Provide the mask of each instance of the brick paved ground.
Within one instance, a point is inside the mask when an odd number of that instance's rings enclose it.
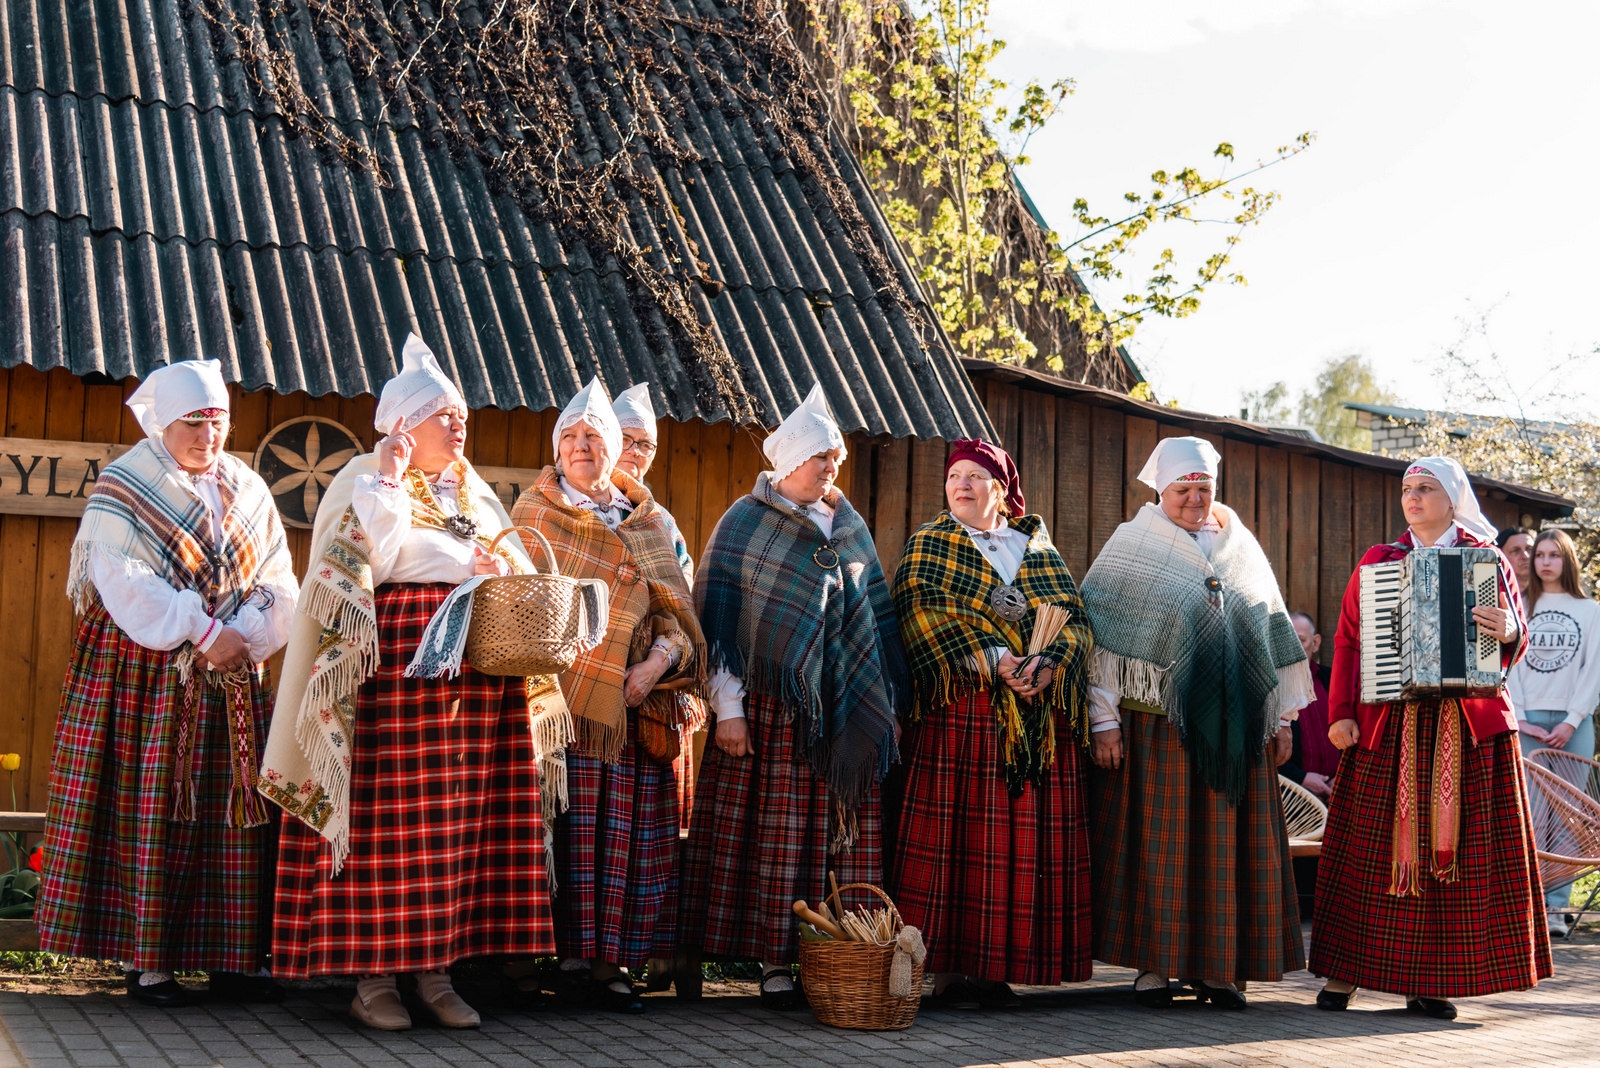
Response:
[[[425,1027],[399,1034],[382,1034],[355,1027],[346,1016],[349,988],[299,989],[285,1005],[268,1007],[201,1006],[175,1011],[147,1010],[119,994],[0,993],[0,1068],[189,1065],[349,1068],[371,1065],[447,1068],[487,1066],[780,1066],[912,1065],[923,1068],[1002,1065],[1012,1068],[1154,1064],[1236,1066],[1310,1064],[1360,1068],[1395,1065],[1600,1065],[1600,944],[1556,947],[1556,977],[1534,991],[1459,1002],[1461,1019],[1445,1024],[1403,1013],[1400,998],[1364,994],[1346,1014],[1320,1013],[1310,1006],[1318,984],[1305,972],[1250,990],[1251,1009],[1230,1014],[1182,1002],[1168,1013],[1139,1009],[1127,992],[1131,973],[1101,968],[1094,983],[1052,991],[1029,991],[1023,1010],[999,1014],[924,1011],[909,1031],[875,1034],[824,1029],[807,1014],[777,1015],[760,1008],[748,985],[693,1005],[665,996],[650,996],[647,1015],[629,1018],[600,1013],[500,1013],[480,996],[485,1019],[481,1032],[455,1032]]]

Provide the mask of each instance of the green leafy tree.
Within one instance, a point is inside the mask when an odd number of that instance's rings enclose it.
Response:
[[[1216,174],[1193,167],[1156,170],[1144,191],[1126,193],[1122,213],[1097,214],[1080,198],[1073,209],[1083,235],[1065,245],[1053,231],[1016,256],[1019,199],[1011,168],[1027,164],[1026,143],[1055,116],[1075,87],[1070,79],[1012,87],[993,73],[991,65],[1006,45],[988,30],[989,0],[790,0],[791,20],[806,31],[806,46],[845,103],[843,115],[894,233],[910,254],[939,317],[962,354],[1011,363],[1038,362],[1092,380],[1093,357],[1112,354],[1149,314],[1180,318],[1195,312],[1208,286],[1246,283],[1230,266],[1233,248],[1276,202],[1278,194],[1243,184],[1244,180],[1308,147],[1313,137],[1306,133],[1265,162],[1230,175],[1235,149],[1225,142],[1215,150]],[[1142,239],[1165,223],[1220,224],[1228,229],[1221,246],[1191,271],[1184,271],[1171,248],[1160,251],[1148,276],[1104,312],[1077,279],[1081,276],[1110,283],[1123,278],[1123,264]],[[1068,368],[1061,337],[1041,326],[1050,317],[1071,322],[1085,358]],[[1215,218],[1201,211],[1207,204],[1223,207]]]
[[[1397,403],[1397,397],[1380,385],[1369,361],[1357,354],[1328,360],[1317,376],[1312,388],[1301,392],[1298,405],[1298,423],[1314,428],[1324,441],[1351,449],[1371,451],[1371,433],[1357,425],[1356,413],[1344,407],[1346,402],[1391,405]]]
[[[1290,421],[1291,415],[1287,402],[1288,388],[1286,381],[1278,380],[1263,390],[1247,392],[1241,396],[1242,415],[1250,421],[1263,424],[1285,424]]]

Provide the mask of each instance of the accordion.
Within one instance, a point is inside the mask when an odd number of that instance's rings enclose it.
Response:
[[[1499,606],[1498,553],[1493,548],[1463,547],[1418,549],[1399,560],[1362,566],[1359,570],[1361,681],[1361,702],[1377,703],[1426,697],[1494,696],[1503,682],[1500,642],[1495,635],[1481,633],[1471,614],[1474,605]]]

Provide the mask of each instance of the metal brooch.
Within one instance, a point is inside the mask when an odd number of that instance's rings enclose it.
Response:
[[[472,540],[476,536],[478,529],[478,524],[476,520],[467,516],[458,514],[445,518],[445,529],[451,534],[463,540]]]
[[[836,551],[830,546],[825,544],[817,548],[814,552],[812,558],[816,564],[826,570],[831,570],[839,566],[840,558]]]
[[[1028,608],[1027,598],[1018,587],[1007,584],[997,586],[991,593],[989,599],[991,607],[1000,618],[1009,622],[1015,622],[1022,619],[1027,614]]]

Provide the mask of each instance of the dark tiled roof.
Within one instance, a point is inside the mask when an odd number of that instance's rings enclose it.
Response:
[[[584,42],[558,30],[549,47],[568,54],[555,95],[571,103],[582,159],[615,167],[614,200],[625,240],[647,255],[709,329],[722,361],[713,375],[609,249],[592,247],[493,174],[493,143],[474,153],[442,136],[430,117],[464,104],[382,92],[329,30],[329,13],[386,12],[402,26],[417,10],[404,4],[229,0],[13,0],[0,6],[0,363],[135,377],[173,358],[216,357],[243,387],[353,395],[378,391],[409,328],[428,339],[474,406],[546,408],[561,403],[595,372],[614,390],[648,379],[659,410],[678,419],[752,416],[770,425],[819,379],[845,428],[895,436],[967,436],[986,432],[984,409],[923,301],[854,164],[817,115],[766,115],[746,88],[793,90],[794,70],[765,68],[732,45],[764,6],[755,0],[642,0],[618,23],[614,0],[561,1],[544,9],[609,8],[617,40],[652,23],[610,70],[582,60]],[[618,141],[602,110],[621,77],[655,78],[664,137]],[[786,121],[809,141],[799,154],[772,131]],[[288,82],[305,107],[285,108],[281,91]],[[391,76],[406,56],[384,42]],[[488,18],[468,0],[454,10]]]

